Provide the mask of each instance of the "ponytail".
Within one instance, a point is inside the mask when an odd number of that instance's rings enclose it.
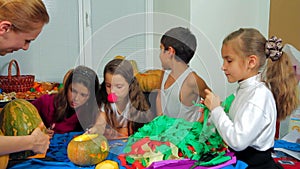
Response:
[[[265,50],[267,58],[267,63],[265,71],[265,81],[269,86],[272,92],[276,102],[277,112],[277,119],[283,120],[293,112],[297,108],[299,104],[298,89],[298,83],[293,65],[290,57],[282,51],[281,39],[277,39],[275,36],[270,39],[266,41]]]

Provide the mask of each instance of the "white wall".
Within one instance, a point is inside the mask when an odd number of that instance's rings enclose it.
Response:
[[[196,34],[198,41],[198,46],[195,58],[191,61],[191,65],[216,93],[223,97],[231,93],[236,85],[229,85],[220,69],[221,65],[221,60],[219,55],[222,39],[230,32],[240,27],[256,27],[266,36],[268,32],[269,14],[269,0],[191,0],[187,2],[183,0],[154,0],[152,9],[155,13],[153,17],[153,28],[151,34],[153,34],[153,49],[144,49],[147,50],[153,50],[153,60],[148,58],[144,60],[151,60],[151,65],[147,62],[141,69],[160,67],[159,53],[159,39],[164,32],[174,26],[186,26],[191,27],[192,31]],[[81,63],[79,36],[79,1],[73,0],[45,0],[50,16],[50,23],[46,25],[40,36],[31,45],[29,51],[20,51],[0,58],[0,75],[7,75],[7,63],[13,58],[17,59],[21,68],[21,74],[35,74],[37,80],[61,82],[63,77],[67,70]],[[112,25],[118,18],[128,14],[129,16],[149,10],[140,3],[126,7],[124,0],[104,1],[99,2],[96,0],[92,2],[92,9],[102,9],[91,20],[94,24],[94,29],[109,27],[106,25]],[[104,29],[108,32],[103,37],[101,33],[99,44],[92,44],[96,47],[99,45],[100,52],[106,49],[101,48],[108,44],[112,38],[110,34],[115,35],[115,31],[119,31],[127,25],[124,19],[120,19],[121,22],[112,29]],[[102,77],[101,68],[96,72]],[[91,59],[92,65],[98,62]],[[153,0],[147,0],[147,6]],[[108,53],[113,56],[118,53]],[[94,68],[98,69],[98,65]]]
[[[21,50],[0,58],[0,75],[7,75],[8,62],[12,59],[16,59],[20,66],[21,74],[33,74],[36,76],[36,80],[47,81],[53,81],[62,82],[64,74],[78,63],[79,52],[80,46],[79,48],[78,13],[78,2],[74,0],[44,0],[50,16],[50,22],[44,26],[43,30],[36,40],[30,43],[30,48],[26,51]]]
[[[270,0],[225,0],[191,0],[191,20],[192,28],[196,29],[195,32],[204,35],[200,38],[198,38],[198,46],[196,56],[191,62],[191,66],[202,76],[215,93],[224,98],[233,92],[236,88],[236,84],[229,84],[221,69],[222,61],[220,54],[222,40],[231,32],[241,27],[254,27],[261,31],[261,33],[267,37],[268,35]],[[209,48],[207,41],[211,41],[213,49]]]

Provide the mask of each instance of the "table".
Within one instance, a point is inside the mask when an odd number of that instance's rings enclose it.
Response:
[[[82,132],[69,132],[71,133],[59,134],[54,134],[54,135],[50,143],[49,149],[46,155],[46,158],[40,159],[31,159],[11,161],[10,160],[8,169],[25,169],[23,168],[30,169],[59,169],[64,168],[62,169],[70,168],[75,169],[80,168],[91,169],[95,168],[95,165],[91,166],[83,167],[78,166],[69,161],[67,157],[67,146],[69,142],[73,138],[78,135],[82,134]],[[110,151],[108,156],[107,158],[108,160],[112,160],[117,162],[120,164],[120,162],[117,157],[120,154],[124,148],[126,144],[127,139],[122,139],[120,140],[109,140]],[[120,165],[119,165],[120,169],[126,169]]]
[[[64,169],[68,168],[77,169],[94,169],[96,166],[81,167],[77,166],[68,160],[67,155],[67,144],[73,137],[77,135],[82,134],[82,132],[70,132],[72,133],[58,134],[54,134],[53,139],[51,142],[49,150],[45,159],[29,159],[16,161],[8,163],[10,164],[9,169],[25,169],[23,168],[30,169],[58,169],[62,168]],[[110,151],[107,159],[115,161],[119,163],[120,169],[125,169],[125,167],[121,166],[118,158],[116,157],[123,152],[123,150],[127,143],[127,139],[122,139],[120,140],[109,140]],[[300,167],[300,162],[290,158],[283,157],[279,158],[275,158],[274,161],[283,160],[292,160],[296,165],[287,165],[289,164],[282,165],[286,169],[295,169]],[[223,169],[232,169],[238,167],[228,166],[227,167],[223,167]],[[171,166],[170,169],[176,169]],[[61,151],[55,151],[59,149]],[[165,166],[164,169],[168,169]]]
[[[25,160],[17,161],[12,165],[12,161],[10,161],[8,169],[25,169],[23,168],[30,169],[64,169],[68,168],[77,169],[95,169],[95,164],[94,166],[90,166],[84,167],[77,166],[68,160],[67,155],[67,145],[72,138],[77,135],[82,134],[82,132],[70,132],[72,133],[58,134],[54,134],[49,147],[49,151],[47,153],[46,158],[42,159],[29,159]],[[118,162],[119,166],[120,169],[125,169],[125,167],[121,166],[118,157],[119,154],[123,153],[123,150],[126,145],[127,141],[126,139],[123,139],[119,140],[109,140],[110,151],[108,156],[107,158],[108,160],[112,160]],[[230,165],[228,166],[222,168],[224,169],[233,169],[237,168]],[[169,168],[175,169],[174,168],[174,164],[172,168],[172,165],[170,161],[169,165],[170,164]],[[199,169],[204,167],[198,167],[195,169]],[[182,166],[187,164],[182,164]],[[179,167],[181,166],[176,166]],[[161,169],[163,168],[158,168]]]

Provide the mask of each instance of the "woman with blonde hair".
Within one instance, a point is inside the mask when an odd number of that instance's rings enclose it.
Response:
[[[49,16],[45,6],[42,0],[0,0],[0,55],[3,56],[7,54],[7,53],[11,53],[20,49],[27,50],[30,44],[40,33],[44,25],[49,22]],[[39,127],[33,131],[31,135],[25,136],[0,136],[0,155],[3,155],[26,150],[31,150],[37,153],[45,153],[49,146],[49,136],[43,133]],[[44,125],[40,123],[41,127]]]
[[[20,49],[27,50],[31,42],[31,41],[35,40],[40,33],[44,25],[49,22],[49,16],[47,12],[46,8],[42,0],[0,0],[0,55],[3,56],[8,53],[11,53]]]

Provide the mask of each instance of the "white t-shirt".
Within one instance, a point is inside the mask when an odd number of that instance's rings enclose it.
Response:
[[[115,103],[111,103],[111,106],[113,110],[112,113],[115,118],[116,122],[117,122],[118,126],[115,127],[118,128],[126,128],[128,124],[129,114],[128,115],[129,111],[130,103],[128,102],[125,109],[124,109],[122,113],[120,113],[117,111],[117,107],[116,107]],[[111,115],[110,117],[107,117],[109,121],[113,121],[114,117],[113,119]],[[101,107],[101,111],[104,112],[104,106],[102,103]]]

